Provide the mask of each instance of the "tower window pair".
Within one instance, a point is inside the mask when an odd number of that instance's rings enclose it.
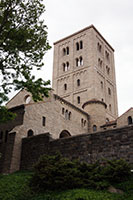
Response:
[[[99,57],[98,62],[98,67],[101,67],[102,69],[103,63],[103,62]]]
[[[66,119],[70,120],[71,118],[71,111],[70,113],[67,109],[66,111],[65,108],[62,108],[62,115],[66,114],[65,115],[65,119]]]
[[[63,48],[63,56],[68,55],[69,55],[69,47],[65,47],[67,48]]]
[[[81,127],[85,127],[86,125],[86,119],[85,121],[82,117],[81,122]]]
[[[63,70],[64,72],[68,71],[70,67],[69,62],[65,62],[67,63],[63,63]]]
[[[83,49],[83,41],[79,41],[81,42],[77,42],[76,45],[76,49],[77,51],[81,49]]]
[[[83,66],[83,59],[81,55],[79,58],[76,58],[76,65],[77,67],[82,66]]]

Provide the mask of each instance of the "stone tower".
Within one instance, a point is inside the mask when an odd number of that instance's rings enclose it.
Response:
[[[53,79],[52,86],[55,93],[73,104],[78,107],[82,108],[83,104],[94,99],[105,103],[107,108],[105,114],[106,120],[115,120],[118,116],[117,96],[116,85],[115,70],[114,59],[114,50],[93,25],[92,25],[77,32],[54,43],[54,51],[53,74]]]

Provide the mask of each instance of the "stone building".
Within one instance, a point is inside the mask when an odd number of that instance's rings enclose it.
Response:
[[[87,133],[91,134],[98,131],[103,131],[109,129],[116,129],[116,128],[132,124],[133,116],[133,108],[130,109],[118,118],[117,96],[115,75],[114,54],[114,50],[93,25],[92,25],[84,29],[69,36],[54,43],[53,81],[53,90],[49,93],[49,97],[40,102],[34,102],[30,93],[24,90],[22,90],[11,99],[6,105],[9,110],[17,114],[14,121],[0,125],[0,152],[2,156],[0,160],[0,172],[7,173],[15,171],[20,169],[21,153],[21,148],[22,138],[31,137],[45,133],[51,133],[51,140],[83,134]]]
[[[82,108],[84,103],[94,99],[101,101],[105,103],[107,107],[105,113],[105,120],[109,121],[117,118],[118,116],[117,96],[116,87],[115,69],[114,60],[114,50],[111,46],[103,37],[93,25],[88,27],[73,34],[54,43],[53,81],[52,89],[53,88],[56,94],[67,100],[76,106]]]

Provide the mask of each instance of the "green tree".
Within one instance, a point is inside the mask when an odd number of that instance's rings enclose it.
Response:
[[[47,38],[47,27],[41,17],[45,10],[45,7],[42,0],[1,0],[0,3],[0,79],[1,77],[0,86],[0,112],[6,110],[1,107],[2,103],[8,100],[8,95],[13,89],[17,90],[21,89],[26,88],[26,90],[32,93],[33,98],[35,101],[42,100],[42,96],[48,96],[49,88],[46,86],[50,84],[50,81],[45,81],[40,78],[36,80],[32,73],[34,69],[40,70],[44,64],[43,61],[43,57],[47,51],[50,47]]]

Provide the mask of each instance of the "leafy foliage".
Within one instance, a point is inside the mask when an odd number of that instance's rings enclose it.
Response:
[[[124,192],[125,193],[123,195],[110,193],[105,190],[100,190],[102,191],[97,190],[87,189],[77,189],[61,191],[47,191],[40,193],[32,192],[29,187],[29,182],[31,178],[32,174],[32,172],[18,172],[13,174],[5,175],[0,175],[0,199],[5,200],[56,200],[104,200],[132,200],[133,194],[133,189],[132,191],[133,185],[133,177],[132,179],[127,181],[128,182],[120,182],[122,183],[116,185],[116,189],[120,187]]]
[[[0,3],[0,75],[1,79],[0,86],[0,105],[5,101],[7,101],[8,97],[8,93],[12,91],[12,89],[16,89],[16,90],[20,89],[25,88],[30,92],[31,92],[35,101],[42,100],[43,95],[48,97],[48,90],[47,85],[49,85],[51,81],[45,81],[41,79],[36,80],[32,73],[34,69],[40,70],[44,64],[43,61],[43,57],[47,51],[50,47],[47,38],[47,27],[41,17],[45,10],[45,6],[43,4],[43,0],[1,0]]]
[[[9,111],[8,110],[6,107],[2,106],[0,106],[0,123],[4,123],[10,120],[13,120],[16,116],[16,114]]]
[[[105,189],[111,184],[115,182],[120,182],[126,180],[130,177],[131,173],[130,170],[130,166],[123,160],[109,161],[108,160],[106,165],[104,166],[100,166],[102,165],[98,162],[94,163],[95,164],[80,163],[79,161],[75,160],[76,161],[71,161],[68,159],[64,158],[59,154],[58,154],[54,156],[48,156],[48,155],[41,157],[37,164],[35,165],[34,170],[34,174],[31,180],[31,184],[30,185],[33,189],[37,191],[54,190],[62,190],[80,188],[84,188]],[[123,172],[124,176],[121,176]]]

